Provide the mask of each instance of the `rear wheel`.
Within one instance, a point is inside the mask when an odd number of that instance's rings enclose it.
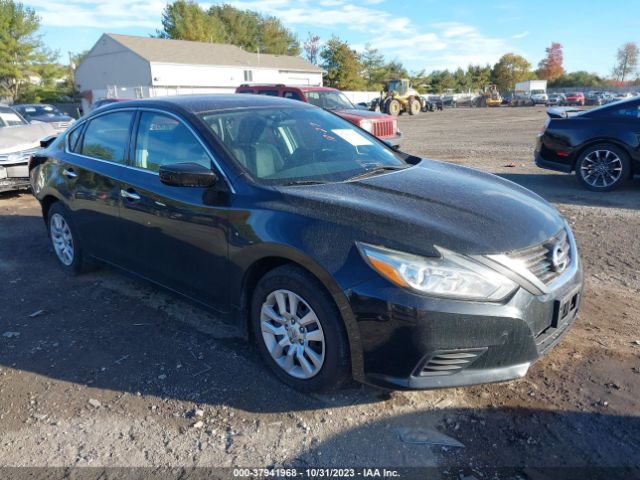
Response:
[[[61,203],[56,202],[49,208],[47,224],[49,235],[55,254],[63,268],[70,273],[75,274],[82,273],[91,269],[92,265],[84,259],[84,253],[82,245],[75,228],[69,212]]]
[[[348,344],[341,317],[331,298],[320,282],[301,268],[294,266],[283,266],[270,271],[259,282],[252,297],[252,327],[262,357],[280,380],[292,387],[302,391],[318,391],[338,388],[350,378],[350,361]]]
[[[594,191],[609,191],[618,187],[629,177],[630,169],[630,164],[628,156],[623,150],[612,144],[599,144],[586,149],[579,157],[576,164],[576,174],[581,183],[587,188]]]
[[[410,115],[416,115],[420,113],[421,109],[421,105],[419,100],[415,98],[411,98],[408,102],[408,110]]]

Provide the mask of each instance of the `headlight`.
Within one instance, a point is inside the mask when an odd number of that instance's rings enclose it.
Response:
[[[373,133],[373,122],[369,120],[361,120],[359,123],[360,128],[364,129],[365,130],[370,133]]]
[[[503,299],[517,288],[517,284],[499,273],[474,261],[469,258],[438,247],[441,257],[423,257],[361,243],[357,243],[360,253],[370,266],[388,280],[399,286],[421,293],[439,297],[468,300],[499,301]]]

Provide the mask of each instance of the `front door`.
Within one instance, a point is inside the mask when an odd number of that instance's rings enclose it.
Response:
[[[160,182],[158,171],[161,166],[175,163],[196,162],[212,168],[212,162],[207,152],[186,124],[171,115],[143,110],[139,118],[128,176],[121,189],[122,206],[121,211],[122,229],[121,242],[127,255],[124,266],[139,274],[170,288],[210,305],[221,311],[228,311],[227,218],[227,195],[217,195],[207,188],[166,186]],[[221,183],[211,189],[221,189],[225,185]]]

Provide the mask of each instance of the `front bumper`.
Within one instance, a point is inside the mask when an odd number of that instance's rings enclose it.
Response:
[[[28,163],[19,163],[17,164],[0,164],[0,192],[15,190],[29,187],[30,185],[28,169]]]
[[[581,296],[583,278],[580,262],[576,258],[576,263],[569,276],[563,276],[562,284],[556,284],[551,292],[541,295],[534,295],[520,287],[506,302],[501,304],[448,300],[418,295],[391,285],[380,277],[355,287],[348,292],[354,315],[358,323],[363,353],[364,370],[361,380],[380,387],[396,389],[426,389],[461,386],[510,380],[524,376],[530,365],[556,344],[576,319]],[[558,312],[563,305],[568,305],[564,316]],[[460,366],[452,370],[451,364]]]

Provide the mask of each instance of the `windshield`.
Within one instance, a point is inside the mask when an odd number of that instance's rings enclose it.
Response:
[[[6,127],[11,126],[24,125],[25,123],[18,114],[17,114],[12,110],[8,108],[0,108],[0,127]]]
[[[350,123],[330,113],[315,108],[258,108],[210,113],[205,113],[200,116],[218,139],[225,145],[236,163],[260,184],[281,185],[310,182],[340,182],[370,171],[407,167],[407,163],[395,152],[379,141],[358,129]]]
[[[546,92],[543,90],[533,90],[532,89],[531,94],[543,94]]]
[[[305,95],[309,103],[328,110],[347,109],[351,109],[355,108],[342,92],[338,91],[306,91]]]
[[[62,114],[58,109],[50,105],[30,105],[26,106],[15,107],[17,111],[26,116],[57,116]]]

